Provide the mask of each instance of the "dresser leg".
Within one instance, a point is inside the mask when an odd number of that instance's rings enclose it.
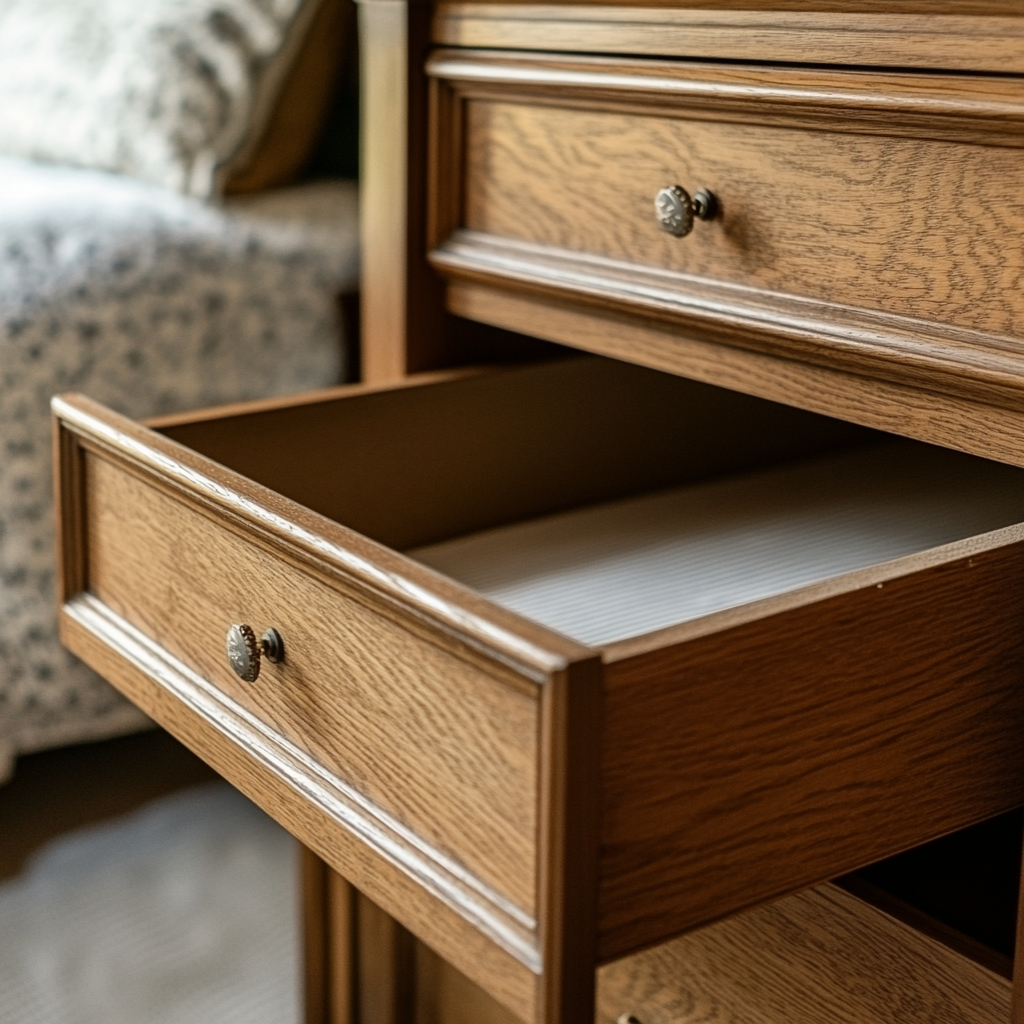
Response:
[[[412,935],[395,920],[364,896],[357,893],[355,897],[357,949],[356,958],[357,1024],[415,1024],[415,941]]]
[[[319,857],[303,846],[300,850],[301,923],[304,1024],[331,1024],[328,1015],[328,906],[327,881],[329,869]]]
[[[355,936],[356,894],[352,886],[309,850],[302,847],[301,860],[304,1024],[357,1024],[356,1007]]]

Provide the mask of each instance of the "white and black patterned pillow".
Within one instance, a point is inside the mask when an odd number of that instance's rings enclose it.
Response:
[[[321,0],[0,0],[0,154],[120,173],[205,199],[218,194],[232,168],[243,165],[258,142],[283,80]]]

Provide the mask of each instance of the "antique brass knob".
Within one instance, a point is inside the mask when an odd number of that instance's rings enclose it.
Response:
[[[623,1013],[616,1019],[616,1024],[641,1024],[641,1021],[634,1014],[628,1013]]]
[[[248,624],[234,624],[229,628],[226,639],[226,646],[228,662],[242,681],[253,682],[259,677],[262,656],[275,663],[283,660],[283,641],[276,629],[268,629],[258,641],[252,628]]]
[[[683,237],[689,234],[692,230],[695,217],[702,220],[711,220],[717,211],[717,202],[714,196],[709,190],[701,188],[692,197],[681,185],[670,185],[659,190],[654,201],[656,219],[661,230],[678,237]]]

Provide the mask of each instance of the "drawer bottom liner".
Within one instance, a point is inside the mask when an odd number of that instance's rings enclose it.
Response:
[[[496,528],[407,552],[413,557],[511,609],[585,643],[597,646],[693,619],[1024,520],[1024,470],[913,442],[894,441],[745,476],[699,483]]]

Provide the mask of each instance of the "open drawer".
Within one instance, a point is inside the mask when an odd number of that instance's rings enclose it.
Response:
[[[592,1020],[594,966],[1016,806],[1024,800],[1024,547],[1024,472],[626,364],[589,357],[509,369],[425,375],[387,388],[357,386],[136,424],[78,396],[56,399],[62,638],[69,646],[424,941],[526,1021]],[[230,667],[224,637],[238,624],[280,633],[283,660],[247,655],[258,676],[246,682]]]

